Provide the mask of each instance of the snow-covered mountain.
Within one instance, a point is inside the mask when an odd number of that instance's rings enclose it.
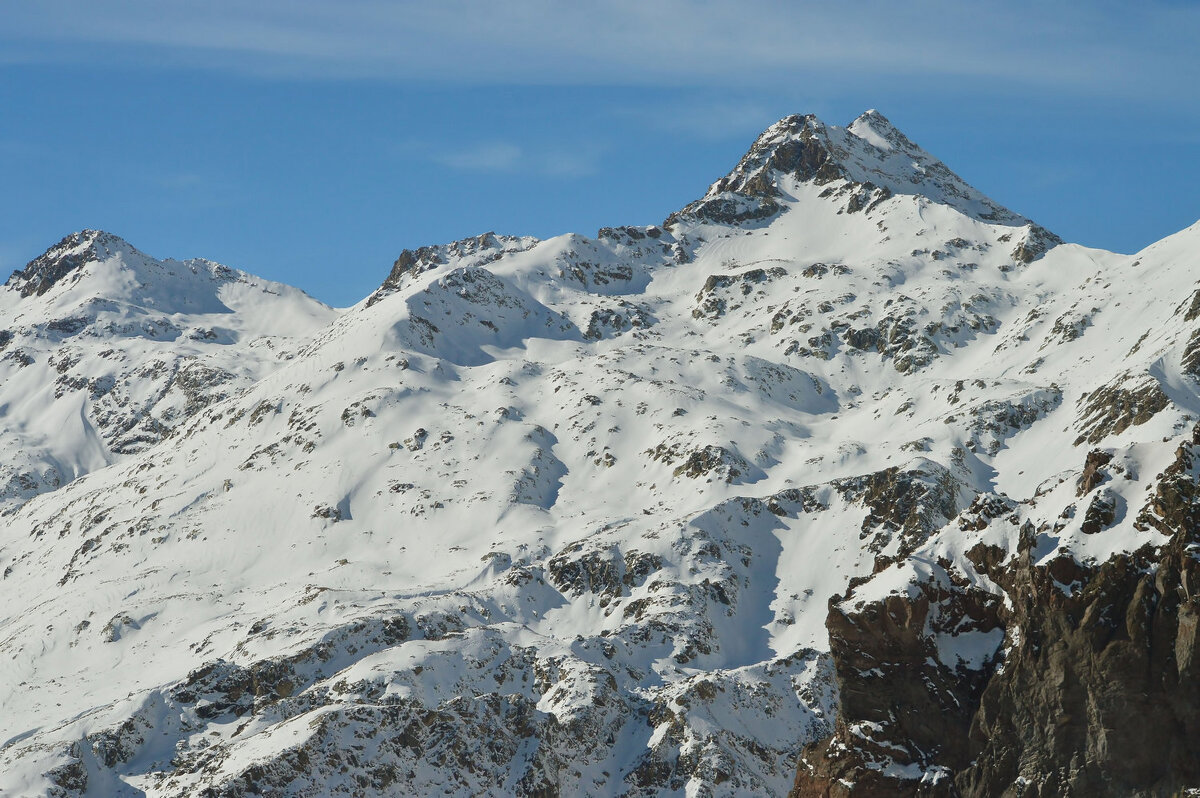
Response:
[[[197,410],[229,396],[259,380],[290,355],[287,347],[330,323],[337,313],[295,289],[203,260],[156,261],[113,235],[85,230],[64,239],[9,279],[0,291],[0,397],[4,433],[0,440],[0,514],[14,509],[33,496],[155,445]]]
[[[872,110],[842,129],[796,115],[769,127],[731,173],[662,224],[541,240],[492,235],[402,253],[379,289],[347,311],[334,311],[294,290],[204,261],[156,261],[111,235],[89,231],[66,238],[0,289],[0,414],[5,511],[0,523],[0,792],[67,795],[436,794],[689,795],[1012,794],[1129,793],[1200,785],[1190,740],[1181,734],[1166,775],[1136,769],[1103,742],[1129,707],[1098,688],[1031,703],[1047,667],[1073,685],[1112,684],[1106,639],[1137,647],[1137,630],[1102,639],[1086,631],[1118,616],[1096,605],[1093,585],[1145,584],[1129,606],[1166,607],[1191,591],[1192,426],[1200,414],[1199,225],[1129,257],[1070,244],[983,196]],[[1189,672],[1196,622],[1176,611],[1150,635],[1178,682]],[[1093,646],[1094,659],[1050,653],[1055,636]]]

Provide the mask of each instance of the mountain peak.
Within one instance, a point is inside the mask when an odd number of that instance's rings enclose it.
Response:
[[[774,216],[784,209],[788,181],[821,186],[839,181],[867,190],[852,192],[846,209],[851,212],[879,204],[894,195],[917,195],[954,208],[977,220],[1008,225],[1025,225],[1031,222],[988,198],[907,137],[880,112],[870,108],[845,128],[827,125],[813,114],[788,115],[765,130],[731,172],[713,184],[704,196],[668,219],[668,224],[686,215],[718,223],[735,223]]]
[[[886,117],[875,109],[869,109],[854,120],[847,128],[848,132],[870,144],[880,150],[887,151],[898,149],[920,149],[909,139]]]
[[[15,271],[4,286],[19,292],[22,297],[41,296],[69,275],[77,271],[87,263],[106,260],[118,254],[139,253],[135,248],[119,236],[97,229],[85,229],[68,235],[29,263],[21,270]]]

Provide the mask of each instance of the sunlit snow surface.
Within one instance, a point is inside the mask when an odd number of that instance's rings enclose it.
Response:
[[[851,212],[825,187],[778,176],[782,213],[738,226],[685,218],[668,229],[636,228],[534,241],[490,237],[432,258],[370,301],[336,312],[294,290],[202,261],[156,261],[123,244],[40,297],[0,290],[0,327],[17,333],[0,354],[0,406],[7,487],[0,522],[0,792],[42,794],[76,761],[94,794],[186,795],[232,783],[259,764],[295,775],[290,793],[513,793],[544,777],[568,794],[786,794],[801,746],[829,733],[836,704],[824,623],[829,599],[905,544],[863,524],[870,510],[846,485],[891,467],[943,481],[952,506],[923,541],[854,592],[855,602],[906,590],[928,561],[945,556],[974,574],[963,552],[982,540],[1013,549],[1018,527],[963,532],[950,520],[981,491],[1008,495],[1035,521],[1072,503],[1087,450],[1112,450],[1128,476],[1107,485],[1127,511],[1100,535],[1081,534],[1082,514],[1039,542],[1040,557],[1064,550],[1095,561],[1157,539],[1132,527],[1133,516],[1200,408],[1195,379],[1182,369],[1200,226],[1127,257],[1065,244],[1027,265],[1012,255],[1031,228],[1009,213],[1002,224],[980,220],[981,194],[959,209],[919,182],[866,211]],[[1146,381],[1171,400],[1148,420],[1090,441],[1086,393]],[[868,115],[837,135],[857,163],[915,163]],[[259,678],[237,708],[214,675],[187,679],[204,665],[245,669],[285,661],[285,677]],[[220,372],[222,390],[193,405],[169,375],[194,362]],[[980,662],[1001,643],[990,639],[938,640],[942,661]],[[122,454],[101,419],[157,431]],[[427,709],[443,713],[404,745],[385,740]],[[479,767],[465,772],[445,732],[465,741]],[[61,335],[47,323],[86,317],[82,331]],[[331,765],[326,753],[359,745],[360,755]],[[647,782],[659,761],[676,775]],[[97,397],[92,379],[116,386]],[[380,787],[383,765],[399,780]]]

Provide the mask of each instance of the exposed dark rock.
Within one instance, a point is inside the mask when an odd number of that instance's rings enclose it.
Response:
[[[893,192],[886,187],[880,188],[869,181],[857,186],[844,207],[844,211],[848,213],[856,213],[864,210],[868,213],[881,203],[893,196]]]
[[[833,158],[826,139],[824,124],[813,115],[792,115],[780,121],[763,133],[730,174],[713,184],[706,196],[668,217],[662,226],[668,228],[684,217],[693,217],[724,224],[733,224],[767,218],[779,212],[782,207],[775,199],[780,196],[775,181],[780,174],[821,185],[844,178],[846,169]]]
[[[588,340],[598,340],[619,335],[628,331],[638,329],[646,329],[653,325],[655,319],[646,308],[619,299],[615,306],[602,308],[592,311],[583,337]]]
[[[707,445],[693,449],[687,449],[679,444],[659,444],[655,448],[646,450],[646,454],[653,460],[669,464],[682,461],[673,471],[674,476],[695,479],[707,477],[709,481],[716,478],[728,484],[735,484],[754,480],[762,475],[762,471],[751,464],[735,450],[716,445]]]
[[[1105,480],[1106,474],[1102,469],[1112,461],[1113,454],[1096,448],[1087,455],[1083,472],[1079,480],[1077,495],[1081,497],[1089,493]]]
[[[590,548],[587,541],[578,541],[568,545],[548,562],[548,571],[551,583],[562,592],[578,596],[586,591],[598,595],[601,608],[607,606],[613,598],[628,594],[628,589],[642,585],[651,574],[662,568],[663,562],[659,556],[634,550],[622,552],[615,546],[602,549]]]
[[[1200,531],[1200,474],[1196,463],[1200,458],[1200,425],[1194,429],[1191,443],[1183,443],[1177,448],[1174,461],[1157,479],[1155,491],[1148,504],[1140,513],[1136,525],[1140,528],[1154,528],[1166,535],[1174,535],[1181,530]]]
[[[1103,488],[1092,499],[1085,513],[1081,527],[1081,531],[1086,534],[1096,534],[1110,527],[1116,519],[1119,497],[1107,488]]]
[[[970,420],[966,423],[972,439],[966,444],[974,451],[980,451],[993,456],[997,454],[1008,438],[1020,431],[1028,428],[1060,405],[1063,393],[1055,384],[1045,388],[1034,390],[1021,397],[1007,400],[989,400],[970,407],[966,411]]]
[[[771,197],[778,196],[778,192],[770,178],[771,171],[794,176],[803,181],[811,180],[820,186],[844,176],[844,167],[834,161],[824,136],[824,124],[813,115],[790,115],[777,123],[759,138],[731,173],[713,185],[713,193],[736,192],[750,196]]]
[[[1018,262],[1028,264],[1039,258],[1052,248],[1063,243],[1063,239],[1038,225],[1031,223],[1028,227],[1028,233],[1012,252],[1013,259]]]
[[[633,268],[626,264],[621,264],[605,266],[580,260],[575,260],[559,270],[559,276],[571,279],[587,288],[592,288],[609,285],[615,283],[627,283],[633,279],[634,275]]]
[[[860,537],[867,548],[878,555],[896,538],[899,542],[894,554],[877,562],[877,569],[905,557],[958,512],[957,501],[959,484],[947,469],[931,461],[922,461],[918,466],[906,469],[895,467],[857,477],[835,480],[831,483],[847,501],[860,502],[870,510],[862,522]]]
[[[1192,332],[1186,345],[1181,360],[1181,365],[1183,373],[1197,380],[1200,380],[1200,328]],[[1200,297],[1200,292],[1197,292],[1197,297]]]
[[[756,268],[733,274],[713,274],[708,277],[696,296],[697,306],[692,312],[693,317],[714,320],[721,318],[728,312],[742,306],[737,297],[749,297],[755,292],[756,287],[786,276],[788,272],[780,266],[767,269]]]
[[[794,798],[823,798],[835,796],[955,796],[951,773],[971,762],[967,736],[973,710],[996,664],[995,654],[978,662],[946,664],[941,658],[936,637],[974,634],[1000,642],[1000,598],[971,587],[939,564],[934,578],[918,586],[916,595],[901,594],[855,606],[852,598],[833,597],[827,622],[842,706],[833,736],[804,750],[793,794]]]
[[[1071,564],[1080,587],[1065,595],[1051,567],[1033,567],[1026,559],[1007,573],[988,573],[1002,583],[1016,606],[1009,623],[1022,631],[1006,657],[1004,671],[993,678],[984,694],[970,732],[975,763],[956,777],[965,797],[1004,795],[1053,796],[1174,796],[1200,785],[1200,673],[1194,655],[1200,607],[1189,591],[1200,575],[1200,566],[1189,551],[1198,529],[1180,529],[1164,549],[1119,555],[1095,569]]]
[[[74,335],[80,332],[87,327],[90,322],[89,319],[82,317],[70,317],[72,318],[57,319],[49,322],[44,326],[47,331],[66,336]]]
[[[992,493],[984,493],[976,496],[969,507],[962,512],[958,519],[959,528],[965,531],[977,531],[985,528],[994,520],[1008,514],[1018,505],[1010,498]]]
[[[979,593],[945,561],[903,595],[855,604],[852,597],[832,600],[828,622],[842,703],[834,736],[804,750],[793,796],[958,796],[962,798],[1078,796],[1179,796],[1200,788],[1200,659],[1195,655],[1200,619],[1200,596],[1191,595],[1200,578],[1200,562],[1193,554],[1200,545],[1200,431],[1197,427],[1191,442],[1181,444],[1138,522],[1170,536],[1164,545],[1116,555],[1102,564],[1080,564],[1066,554],[1041,562],[1034,555],[1037,533],[1031,523],[1022,528],[1015,556],[999,547],[979,545],[967,553],[976,569],[1004,591],[1004,597]],[[950,675],[933,650],[940,629],[957,639],[967,630],[1004,634],[1003,668],[995,668],[1000,653]],[[1004,503],[980,498],[961,518],[963,529],[976,529],[1006,515]],[[1099,451],[1089,454],[1080,495],[1096,489],[1110,457]],[[1092,503],[1098,517],[1108,514],[1112,496],[1100,489]],[[927,620],[937,604],[941,615]]]
[[[606,238],[621,242],[643,241],[648,235],[655,238],[661,237],[661,230],[654,226],[644,228],[631,226],[615,227],[601,227],[597,234],[597,238]]]
[[[902,373],[913,373],[932,362],[941,354],[937,344],[930,336],[928,330],[921,330],[913,316],[902,311],[882,317],[873,328],[857,329],[849,327],[843,331],[842,338],[849,347],[862,351],[874,351],[891,360],[896,370]]]
[[[483,266],[511,253],[527,250],[537,243],[534,239],[511,237],[488,232],[475,237],[461,240],[444,245],[421,247],[415,250],[404,249],[397,258],[389,274],[380,287],[368,298],[367,306],[372,306],[402,286],[406,279],[445,264],[452,258],[462,260],[464,266]]]
[[[1169,406],[1170,401],[1156,380],[1148,375],[1135,380],[1125,375],[1079,399],[1081,433],[1075,441],[1075,445],[1086,443],[1094,444],[1111,435],[1117,435],[1130,427],[1147,422],[1156,414]]]
[[[65,278],[78,270],[87,263],[104,259],[112,248],[129,246],[118,237],[101,231],[93,230],[84,230],[67,236],[40,256],[26,265],[24,269],[14,272],[5,285],[20,293],[22,297],[41,296]]]
[[[20,367],[31,366],[35,364],[34,355],[30,354],[23,349],[18,348],[9,353],[4,356],[4,360],[10,360],[15,363]]]

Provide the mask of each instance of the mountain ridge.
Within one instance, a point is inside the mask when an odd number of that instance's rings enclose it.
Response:
[[[13,415],[66,376],[56,408],[98,419],[84,357],[122,350],[128,387],[171,385],[139,370],[170,353],[239,372],[235,381],[198,380],[201,400],[174,413],[127,401],[119,417],[161,424],[157,437],[8,506],[0,539],[0,583],[14,600],[0,612],[1,789],[58,795],[139,790],[152,795],[286,793],[727,794],[836,794],[848,784],[902,796],[930,785],[1064,784],[1053,751],[1018,773],[1001,756],[970,772],[968,731],[981,705],[1022,713],[997,675],[1006,656],[1036,675],[1037,657],[1021,648],[1020,623],[1058,621],[1004,614],[1010,584],[1059,585],[1036,574],[1091,579],[1091,565],[1170,545],[1190,503],[1189,430],[1200,414],[1190,233],[1132,257],[1064,244],[923,163],[950,204],[892,189],[916,185],[886,154],[920,149],[870,111],[843,130],[793,116],[768,129],[732,173],[664,224],[537,239],[489,235],[403,252],[375,293],[341,312],[248,278],[220,289],[239,335],[195,342],[187,335],[111,334],[98,315],[74,333],[45,334],[53,317],[13,324],[15,301],[0,306],[12,342],[0,347],[5,428],[20,438],[37,414]],[[276,301],[300,322],[278,336],[259,324]],[[1008,747],[1041,744],[987,715]],[[892,717],[886,685],[918,710]],[[60,278],[35,301],[74,290]],[[824,168],[837,148],[852,165]]]

